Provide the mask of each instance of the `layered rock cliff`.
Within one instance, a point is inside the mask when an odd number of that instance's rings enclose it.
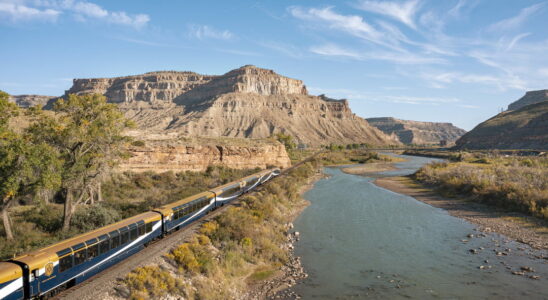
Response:
[[[190,136],[264,138],[276,133],[281,132],[294,136],[298,142],[313,145],[319,145],[333,143],[366,143],[379,145],[400,144],[397,140],[388,136],[370,125],[363,119],[354,115],[351,111],[346,100],[336,100],[321,96],[310,96],[302,81],[281,76],[272,71],[248,65],[219,76],[200,75],[192,72],[156,72],[140,75],[115,78],[87,79],[75,79],[73,87],[65,94],[102,93],[111,102],[120,104],[120,108],[143,129],[165,132],[175,132]]]
[[[426,122],[404,120],[388,117],[383,117],[381,118],[370,118],[366,119],[369,123],[389,135],[395,135],[403,144],[438,144],[442,141],[445,141],[450,144],[454,142],[467,131],[457,127],[450,123]]]
[[[10,95],[9,99],[8,100],[15,103],[19,106],[25,108],[33,107],[38,105],[43,106],[45,106],[48,102],[57,98],[57,97],[53,96],[35,95]]]
[[[527,105],[528,105],[545,101],[548,101],[548,89],[543,89],[545,90],[530,91],[526,92],[526,93],[523,97],[512,103],[508,106],[508,110],[517,110]]]
[[[456,141],[456,147],[460,149],[525,149],[548,150],[548,101],[544,101],[538,103],[530,104],[514,110],[503,112],[480,124]]]
[[[204,171],[210,166],[223,166],[236,169],[246,169],[276,167],[284,168],[289,167],[291,163],[283,145],[273,140],[229,139],[222,139],[186,138],[170,136],[149,135],[137,134],[149,137],[140,146],[131,146],[127,149],[131,157],[119,166],[119,170],[124,171],[128,170],[136,172],[152,171],[159,172],[172,171],[176,172],[185,171]]]

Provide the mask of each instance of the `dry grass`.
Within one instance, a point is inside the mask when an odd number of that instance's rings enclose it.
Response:
[[[278,178],[264,186],[262,190],[252,195],[241,196],[239,206],[231,206],[223,214],[201,225],[199,232],[192,240],[177,247],[164,256],[177,271],[170,274],[171,277],[191,283],[190,287],[182,292],[187,299],[228,299],[241,297],[249,284],[253,284],[271,277],[279,271],[280,267],[288,261],[289,253],[286,247],[287,239],[285,233],[287,229],[286,224],[291,221],[293,212],[304,202],[299,193],[299,188],[315,173],[319,162],[315,161],[305,164],[293,170],[286,176]],[[144,297],[140,288],[144,283],[134,282],[138,278],[145,283],[148,279],[133,275],[135,271],[126,278],[127,285],[133,297]],[[146,297],[154,298],[156,294],[147,294]],[[167,289],[164,293],[170,293]]]
[[[444,194],[449,196],[457,194],[468,196],[475,201],[481,202],[510,210],[524,212],[541,218],[548,219],[548,157],[512,157],[475,155],[462,162],[444,163],[436,163],[425,166],[415,174],[415,178],[421,182],[437,186]]]

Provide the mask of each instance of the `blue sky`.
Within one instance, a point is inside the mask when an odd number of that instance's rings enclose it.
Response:
[[[343,1],[124,1],[0,0],[0,88],[12,94],[31,94],[60,95],[71,86],[71,78],[122,76],[160,70],[189,70],[207,74],[221,74],[246,64],[272,69],[283,75],[303,80],[312,94],[325,94],[331,97],[348,98],[353,112],[362,117],[390,116],[413,120],[450,122],[469,130],[530,90],[548,88],[548,1],[510,0],[420,0],[394,1],[355,0]]]

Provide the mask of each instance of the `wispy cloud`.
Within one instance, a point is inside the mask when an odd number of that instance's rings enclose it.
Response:
[[[62,14],[71,15],[80,21],[98,20],[108,23],[133,27],[139,29],[147,25],[150,20],[149,16],[145,14],[129,14],[123,11],[110,11],[94,3],[86,1],[64,0],[38,0],[34,1],[19,1],[0,3],[0,13],[8,14],[13,21],[32,20],[42,20],[55,21]]]
[[[361,10],[375,13],[387,16],[397,20],[406,25],[416,30],[416,25],[414,19],[415,15],[420,7],[420,2],[417,0],[411,0],[404,2],[371,1],[366,0],[361,0],[357,6]]]
[[[333,56],[344,57],[359,60],[378,60],[387,61],[398,64],[444,64],[447,62],[443,59],[432,57],[424,57],[415,55],[411,53],[406,53],[383,51],[367,51],[359,52],[354,50],[342,48],[343,47],[333,44],[327,44],[323,45],[310,47],[310,51],[316,54],[327,56]]]
[[[50,9],[40,9],[26,6],[22,4],[12,3],[0,3],[0,16],[5,16],[0,18],[10,19],[12,22],[29,21],[37,20],[44,21],[56,21],[58,17],[62,12],[58,10]]]
[[[304,20],[325,24],[328,28],[342,31],[353,36],[366,40],[370,42],[396,50],[401,50],[401,49],[394,40],[388,41],[386,35],[384,35],[376,29],[370,24],[364,21],[362,17],[355,15],[344,15],[333,12],[332,7],[303,9],[299,7],[290,7],[289,12],[295,17]]]
[[[532,34],[530,33],[523,33],[514,37],[510,42],[506,48],[506,51],[510,51],[520,40]]]
[[[420,105],[435,105],[457,103],[461,102],[460,98],[452,97],[426,97],[416,96],[394,95],[381,95],[369,92],[366,92],[349,89],[331,89],[312,87],[307,88],[313,93],[320,94],[325,94],[331,97],[338,97],[376,102],[398,103]]]
[[[423,78],[434,83],[433,87],[443,88],[445,84],[461,83],[472,84],[478,84],[494,86],[503,92],[509,89],[526,90],[526,85],[525,81],[514,75],[506,75],[502,76],[483,74],[479,74],[456,72],[446,72],[444,73],[439,73],[435,74],[431,73],[424,73],[420,75]]]
[[[276,41],[262,41],[257,43],[259,44],[259,45],[266,48],[270,49],[283,54],[289,57],[294,58],[302,58],[303,56],[302,50],[293,45]]]
[[[546,2],[541,2],[522,9],[519,14],[513,17],[505,19],[491,25],[488,29],[490,31],[506,31],[516,29],[520,27],[530,16],[540,11],[544,6]]]
[[[201,25],[191,24],[188,29],[188,36],[202,40],[207,39],[230,40],[235,37],[233,33],[227,30],[222,30],[216,29],[210,26],[205,25]]]

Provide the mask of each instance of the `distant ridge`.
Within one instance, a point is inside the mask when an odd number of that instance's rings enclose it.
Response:
[[[428,122],[402,120],[390,117],[382,117],[380,118],[371,118],[365,119],[371,124],[389,135],[395,135],[399,141],[405,144],[415,144],[419,145],[428,144],[439,144],[442,140],[449,144],[454,142],[467,131],[457,127],[450,123]]]
[[[524,97],[510,105],[512,109],[499,114],[478,125],[472,130],[455,142],[458,149],[525,149],[548,150],[548,101],[538,101],[539,90],[534,92],[528,92]],[[531,104],[525,104],[530,102],[534,102]]]
[[[528,105],[545,101],[548,101],[548,89],[543,89],[545,90],[530,91],[526,92],[526,93],[523,97],[512,103],[508,106],[508,110],[517,110],[523,107]]]

